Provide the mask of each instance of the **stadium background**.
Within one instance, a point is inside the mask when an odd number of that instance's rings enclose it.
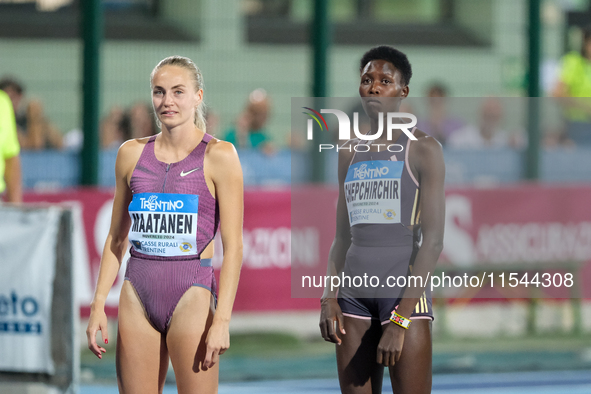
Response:
[[[222,0],[103,1],[105,35],[100,54],[100,115],[103,119],[112,107],[149,101],[149,75],[156,62],[174,53],[192,58],[204,72],[206,105],[219,116],[219,125],[213,132],[221,138],[239,115],[253,89],[265,89],[271,101],[271,113],[267,127],[276,151],[271,155],[257,151],[241,151],[252,221],[245,226],[251,230],[252,254],[246,263],[233,325],[233,345],[221,369],[221,381],[300,379],[329,378],[328,387],[336,387],[333,347],[317,341],[317,300],[289,300],[289,264],[284,262],[289,238],[281,229],[289,226],[289,189],[291,182],[307,183],[308,173],[292,178],[293,165],[304,163],[308,154],[291,140],[291,98],[311,96],[314,58],[307,30],[313,16],[313,1]],[[433,81],[446,85],[458,114],[471,99],[491,96],[512,98],[504,101],[507,108],[527,94],[528,0],[382,0],[366,1],[342,0],[329,2],[329,13],[333,28],[332,41],[327,54],[327,94],[336,97],[350,97],[357,91],[359,57],[370,45],[393,44],[408,54],[413,66],[411,96],[422,98]],[[532,318],[530,302],[498,300],[442,306],[434,328],[434,369],[435,373],[498,372],[489,379],[511,386],[512,378],[499,373],[515,371],[590,370],[591,351],[588,346],[591,323],[588,305],[559,300],[538,302]],[[26,85],[26,96],[38,98],[44,105],[46,115],[66,135],[82,129],[82,43],[79,33],[78,3],[67,1],[8,1],[0,1],[0,76],[13,75]],[[76,283],[82,311],[80,336],[82,393],[98,384],[112,384],[114,376],[113,358],[96,362],[85,349],[84,318],[97,267],[94,244],[100,244],[100,227],[113,185],[114,149],[100,152],[99,192],[81,187],[80,176],[84,156],[77,150],[22,151],[25,201],[81,201],[81,217],[87,241],[86,283]],[[586,0],[541,0],[541,96],[548,95],[557,78],[561,55],[580,46],[580,26],[591,21],[591,3]],[[524,183],[523,149],[460,152],[445,148],[446,162],[461,170],[448,175],[449,190],[476,191],[485,186],[494,193],[502,193],[507,186],[519,189]],[[589,146],[541,148],[541,186],[566,187],[584,201],[591,179]],[[436,375],[435,390],[474,390],[495,388],[494,383],[482,386],[483,375],[456,375],[449,380],[460,386],[446,386],[445,375]],[[537,387],[541,376],[524,373],[515,379],[524,387]],[[489,318],[509,316],[517,322],[513,325],[491,324]],[[590,383],[577,375],[560,387],[577,382]],[[560,316],[559,322],[548,322],[547,315]],[[266,215],[278,222],[256,222]],[[463,329],[454,331],[455,323],[459,321]],[[330,168],[326,180],[330,187]]]

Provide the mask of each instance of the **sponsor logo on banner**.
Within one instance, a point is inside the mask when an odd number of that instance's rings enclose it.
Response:
[[[268,269],[272,268],[287,269],[294,265],[311,267],[316,266],[320,258],[320,238],[318,228],[311,227],[293,228],[282,227],[272,228],[260,227],[243,230],[243,269]],[[214,268],[218,269],[222,266],[223,254],[215,252],[212,261]],[[221,238],[218,232],[215,239],[215,250],[222,250]]]
[[[0,294],[0,334],[5,333],[34,334],[41,334],[43,330],[43,325],[41,321],[37,319],[39,310],[39,303],[33,296],[21,296],[14,290],[9,294]]]
[[[481,217],[484,211],[479,207],[474,207],[477,197],[458,194],[449,194],[446,199],[446,227],[444,256],[456,266],[470,266],[475,264],[492,263],[522,262],[533,263],[546,262],[583,261],[591,259],[591,221],[576,221],[571,217],[568,223],[555,220],[534,221],[528,218],[522,222],[518,221],[499,223],[492,221],[486,224]],[[521,201],[526,201],[528,196],[523,196]],[[502,191],[496,193],[502,196]]]
[[[60,220],[62,212],[56,207],[17,208],[0,206],[0,371],[27,372],[54,374],[55,370],[51,349],[52,339],[52,302],[54,299],[55,271],[58,252],[56,246],[65,238],[61,238]],[[60,301],[60,311],[69,315],[67,310],[70,306],[58,291],[55,298]],[[64,328],[64,324],[68,324],[67,318],[58,322],[56,327]],[[71,290],[65,281],[60,281],[60,285],[64,285]]]

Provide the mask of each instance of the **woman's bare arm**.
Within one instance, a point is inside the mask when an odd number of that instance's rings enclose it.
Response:
[[[351,239],[350,226],[344,191],[344,184],[349,166],[353,157],[354,151],[350,152],[344,148],[339,151],[338,175],[339,181],[339,195],[337,203],[336,226],[336,231],[334,239],[329,252],[327,268],[327,277],[339,276],[344,267],[346,254],[351,244]],[[343,316],[336,299],[336,292],[338,288],[332,288],[333,281],[328,280],[321,299],[321,303],[322,307],[320,321],[320,328],[322,337],[327,341],[340,344],[342,340],[336,335],[335,321],[338,326],[338,330],[343,334],[345,333],[344,322]],[[344,144],[342,148],[353,146],[356,140],[352,140]]]
[[[100,358],[105,349],[96,344],[96,334],[100,329],[104,342],[108,343],[107,321],[104,309],[106,298],[118,274],[127,245],[127,238],[130,226],[130,218],[128,212],[128,206],[131,201],[132,195],[129,185],[129,177],[139,157],[143,146],[133,139],[125,143],[120,147],[117,157],[115,170],[116,174],[116,189],[114,199],[110,230],[106,240],[101,259],[97,284],[91,306],[91,313],[87,330],[87,337],[90,350]]]
[[[215,186],[215,194],[219,205],[220,219],[220,225],[223,247],[223,259],[221,271],[217,309],[207,339],[207,351],[204,366],[210,368],[217,362],[219,357],[229,346],[229,323],[238,285],[242,261],[243,246],[242,239],[243,217],[243,176],[237,152],[232,144],[222,141],[215,141],[208,152],[206,167],[210,169],[211,179]]]

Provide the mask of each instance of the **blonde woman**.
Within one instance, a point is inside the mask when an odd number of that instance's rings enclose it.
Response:
[[[170,357],[175,374],[179,393],[217,393],[219,356],[229,348],[229,324],[242,261],[243,184],[241,167],[234,145],[218,140],[206,133],[203,112],[203,79],[200,71],[189,58],[174,56],[162,60],[151,73],[152,103],[162,132],[155,136],[131,140],[124,143],[119,150],[116,163],[116,189],[110,230],[104,249],[87,331],[89,349],[100,358],[105,349],[96,343],[96,333],[100,330],[104,342],[108,343],[107,320],[104,310],[105,299],[116,277],[129,240],[132,248],[120,297],[116,357],[119,390],[123,393],[162,393]],[[211,261],[214,236],[219,226],[221,230],[224,252],[218,297]]]

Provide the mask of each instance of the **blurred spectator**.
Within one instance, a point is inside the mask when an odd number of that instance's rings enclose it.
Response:
[[[0,197],[6,191],[5,197],[6,201],[16,203],[22,202],[22,188],[21,169],[19,153],[20,147],[18,142],[17,131],[13,108],[9,96],[4,92],[0,90]]]
[[[122,122],[128,122],[129,126],[122,124],[120,126],[125,133],[128,129],[130,133],[129,135],[124,134],[124,140],[147,137],[157,134],[159,132],[153,112],[151,104],[150,104],[140,102],[133,105],[124,115]]]
[[[124,142],[130,139],[148,137],[157,134],[159,131],[150,105],[141,102],[133,105],[127,110],[117,106],[112,107],[106,116],[102,119],[100,129],[101,149],[116,149]]]
[[[205,118],[207,130],[207,133],[211,135],[216,137],[219,132],[219,117],[217,113],[210,108],[205,107]]]
[[[478,149],[489,148],[514,147],[514,148],[523,146],[523,140],[515,136],[510,135],[507,131],[502,128],[502,124],[504,116],[503,107],[499,98],[490,97],[483,100],[480,110],[480,117],[477,125],[468,125],[458,130],[452,134],[448,140],[448,146],[453,148],[464,149]]]
[[[561,101],[565,108],[565,116],[567,120],[567,136],[577,144],[591,144],[591,101],[588,99],[582,99],[591,97],[591,26],[587,26],[583,31],[583,42],[580,52],[571,52],[563,57],[559,79],[552,93],[554,97],[562,98]]]
[[[542,143],[545,148],[570,147],[576,146],[575,143],[569,138],[565,129],[559,129],[557,130],[551,130],[546,132],[543,136]]]
[[[464,126],[463,121],[448,114],[447,109],[447,90],[444,85],[437,83],[433,83],[428,89],[427,94],[428,112],[426,118],[419,119],[416,127],[438,140],[441,144],[445,146],[448,140],[456,131]]]
[[[126,140],[125,137],[130,136],[131,132],[129,128],[129,122],[123,119],[125,114],[122,108],[116,106],[111,108],[106,116],[101,120],[100,129],[100,143],[102,149],[116,149]]]
[[[285,145],[290,149],[294,151],[302,151],[306,150],[308,144],[306,138],[304,137],[306,132],[305,130],[291,130],[289,134],[287,134],[285,141]]]
[[[262,89],[257,89],[250,93],[248,103],[245,109],[238,117],[234,128],[227,131],[225,135],[225,140],[232,143],[238,148],[256,148],[260,149],[266,153],[271,153],[273,149],[270,143],[267,130],[265,128],[270,109],[270,103],[266,91]]]
[[[43,107],[40,101],[36,100],[24,100],[24,87],[16,80],[12,78],[3,78],[0,82],[0,89],[6,92],[10,98],[14,111],[16,120],[18,137],[22,149],[38,150],[50,148],[57,149],[61,149],[63,145],[63,140],[62,135],[53,124],[51,124],[44,114]]]

